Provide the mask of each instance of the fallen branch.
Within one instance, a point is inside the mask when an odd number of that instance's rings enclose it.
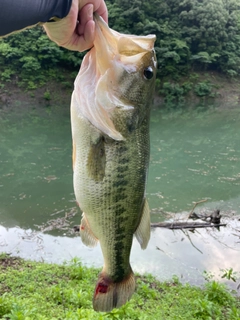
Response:
[[[221,219],[220,210],[215,210],[209,215],[195,214],[194,210],[198,204],[208,201],[206,200],[200,200],[202,201],[195,202],[195,203],[187,219],[200,219],[206,222],[188,222],[190,221],[182,222],[175,221],[173,222],[167,222],[151,223],[151,228],[159,227],[171,229],[191,229],[200,228],[215,227],[226,226],[226,224],[221,224]]]
[[[203,199],[205,200],[201,200],[197,202],[196,201],[188,217],[188,219],[189,219],[191,215],[192,215],[194,210],[198,204],[202,203],[207,201],[207,199]]]
[[[188,231],[186,231],[182,229],[181,230],[186,237],[186,239],[187,237],[193,247],[202,254],[204,253],[194,244]]]
[[[195,219],[201,219],[201,220],[210,222],[214,224],[220,224],[220,221],[222,216],[220,215],[220,211],[219,209],[215,210],[214,209],[214,213],[213,211],[210,215],[208,215],[197,214],[194,212],[188,217],[194,220]]]
[[[204,222],[203,223],[199,222],[168,222],[170,223],[164,222],[161,222],[157,223],[151,223],[151,227],[154,228],[158,227],[172,229],[190,229],[199,228],[216,227],[225,226],[228,224],[215,224]]]

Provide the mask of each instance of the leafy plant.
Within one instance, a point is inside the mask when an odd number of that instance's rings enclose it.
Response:
[[[209,96],[211,94],[212,88],[212,84],[207,81],[203,81],[198,83],[194,86],[194,91],[196,95],[201,97],[205,96]]]
[[[44,99],[48,101],[51,100],[51,95],[49,90],[46,90],[44,93]]]
[[[216,309],[215,311],[215,307],[213,303],[204,298],[205,299],[198,299],[195,303],[195,317],[198,319],[206,320],[210,320],[214,319],[219,312]]]
[[[227,278],[225,279],[231,280],[235,282],[237,281],[237,277],[238,273],[232,270],[234,269],[230,268],[228,269],[224,269],[220,270],[223,272],[222,278]]]
[[[3,293],[0,297],[0,317],[1,317],[6,314],[10,312],[11,308],[11,304],[8,298],[6,293]]]

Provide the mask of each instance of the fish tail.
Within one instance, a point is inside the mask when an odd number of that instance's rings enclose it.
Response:
[[[95,311],[110,312],[114,308],[118,308],[125,304],[131,297],[135,290],[135,278],[132,271],[120,282],[114,282],[103,272],[100,273],[98,281],[95,290],[93,300],[93,307]]]

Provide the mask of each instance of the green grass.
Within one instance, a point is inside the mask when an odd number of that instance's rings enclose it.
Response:
[[[229,292],[224,285],[212,280],[207,282],[204,288],[200,288],[180,283],[176,277],[170,282],[161,283],[151,276],[143,276],[137,275],[137,289],[131,300],[120,309],[116,309],[109,313],[96,313],[92,307],[92,297],[99,270],[82,266],[79,260],[73,259],[70,264],[58,265],[27,261],[2,254],[0,258],[0,319],[21,320],[72,319],[92,319],[97,320],[104,319],[165,320],[169,319],[184,320],[193,319],[240,320],[240,300]]]

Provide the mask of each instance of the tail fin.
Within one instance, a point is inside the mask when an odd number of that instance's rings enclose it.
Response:
[[[135,290],[135,278],[132,270],[129,275],[120,282],[114,282],[109,279],[104,273],[105,272],[100,273],[98,281],[95,290],[93,300],[93,307],[95,311],[110,312],[114,308],[118,308],[125,304],[131,297]]]

